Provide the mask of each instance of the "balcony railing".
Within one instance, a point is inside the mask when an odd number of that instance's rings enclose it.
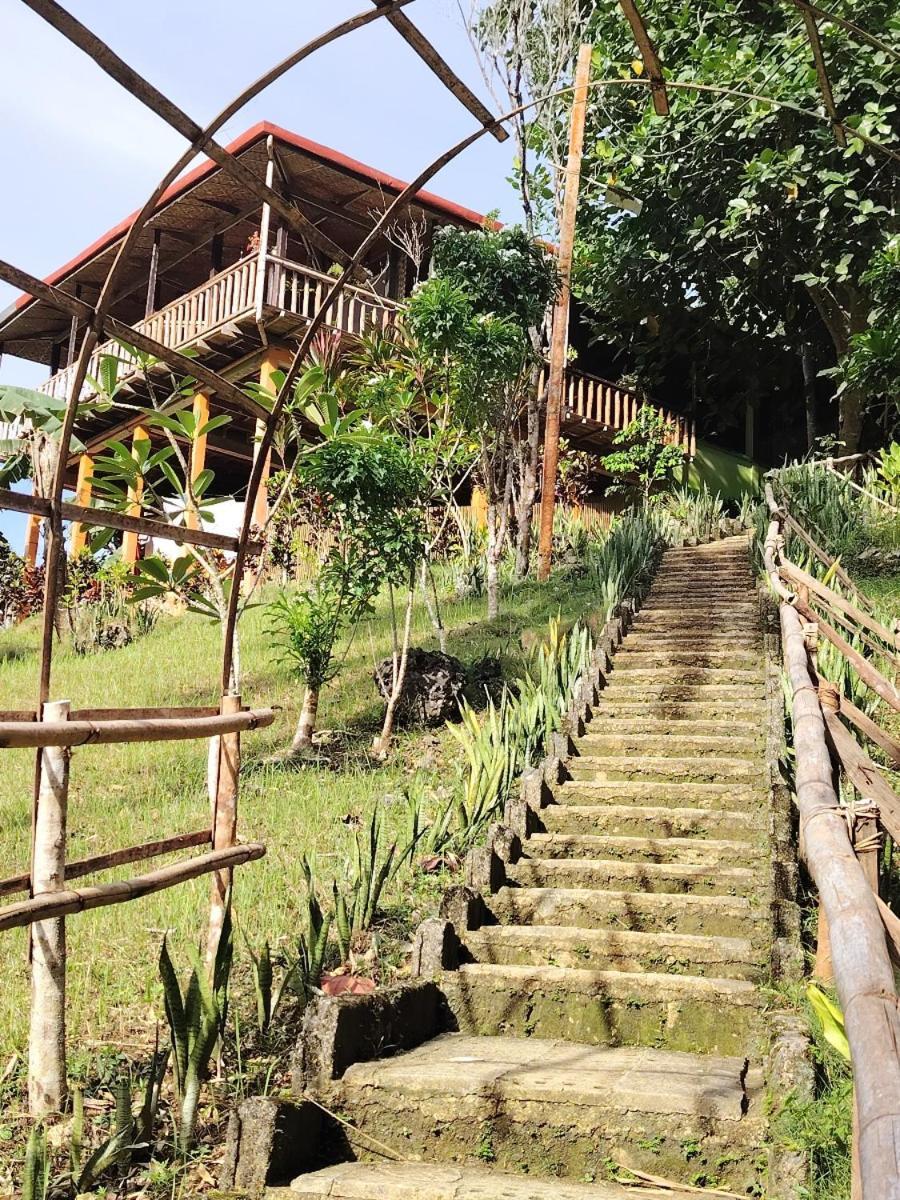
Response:
[[[241,260],[138,324],[135,328],[172,349],[184,349],[236,322],[261,323],[283,318],[297,318],[300,324],[313,318],[335,280],[311,268],[277,256],[254,254]],[[607,381],[572,369],[568,371],[563,417],[564,433],[579,424],[604,427],[614,433],[628,425],[644,402],[637,394]],[[325,314],[326,325],[354,336],[374,327],[384,328],[402,305],[355,285],[347,285]],[[137,360],[118,343],[110,341],[98,347],[91,357],[87,376],[99,377],[101,359],[112,354],[119,359],[118,378],[122,380],[137,372]],[[662,409],[673,440],[693,456],[695,447],[692,423],[678,415]],[[38,390],[61,399],[67,398],[75,369],[74,364],[52,376]],[[83,395],[90,396],[94,390],[88,383]],[[542,385],[546,390],[547,373],[545,368]]]

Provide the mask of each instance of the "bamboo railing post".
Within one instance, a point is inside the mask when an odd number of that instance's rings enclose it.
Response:
[[[65,918],[57,917],[35,923],[31,931],[31,1004],[28,1073],[29,1112],[37,1119],[60,1109],[66,1095],[65,996],[66,982]],[[40,754],[40,778],[34,826],[31,875],[31,895],[62,891],[65,885],[66,831],[70,749],[63,747],[45,747]],[[43,717],[44,721],[65,721],[71,708],[68,700],[44,704]]]
[[[212,817],[212,845],[214,852],[234,846],[236,837],[240,763],[240,734],[235,732],[221,735],[219,739],[218,764],[215,799]],[[233,877],[233,869],[217,870],[212,877],[210,913],[206,952],[208,965],[214,961],[224,922],[226,904]],[[241,711],[241,697],[236,695],[226,695],[222,697],[221,710],[223,716]]]

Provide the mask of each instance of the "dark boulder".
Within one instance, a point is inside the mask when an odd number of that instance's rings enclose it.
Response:
[[[413,648],[409,650],[406,674],[398,710],[399,717],[404,723],[435,727],[459,717],[459,701],[467,681],[467,671],[458,658],[443,653]],[[390,694],[392,681],[392,658],[387,658],[377,665],[374,674],[374,680],[383,699],[387,700]]]

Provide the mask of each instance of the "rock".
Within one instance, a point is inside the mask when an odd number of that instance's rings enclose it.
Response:
[[[311,1103],[293,1103],[266,1097],[253,1097],[242,1102],[232,1113],[229,1120],[225,1155],[219,1187],[260,1196],[267,1185],[286,1183],[301,1171],[309,1168],[315,1160],[321,1125],[321,1110]]]
[[[454,657],[438,652],[414,648],[409,651],[406,675],[398,711],[400,718],[409,723],[433,727],[442,726],[446,721],[459,718],[459,699],[467,682],[467,673],[461,661]],[[390,693],[393,668],[392,658],[387,658],[378,664],[374,673],[374,680],[383,699],[387,700]]]

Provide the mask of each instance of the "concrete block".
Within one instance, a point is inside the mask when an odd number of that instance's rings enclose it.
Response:
[[[228,1125],[225,1155],[219,1183],[222,1190],[260,1195],[267,1186],[286,1184],[299,1173],[310,1168],[315,1162],[321,1128],[321,1110],[312,1104],[303,1101],[296,1103],[265,1097],[255,1097],[244,1100],[231,1114]]]
[[[420,924],[414,937],[411,961],[411,974],[413,978],[434,978],[445,970],[455,970],[459,964],[459,940],[453,926],[449,921],[439,918],[428,918]]]

